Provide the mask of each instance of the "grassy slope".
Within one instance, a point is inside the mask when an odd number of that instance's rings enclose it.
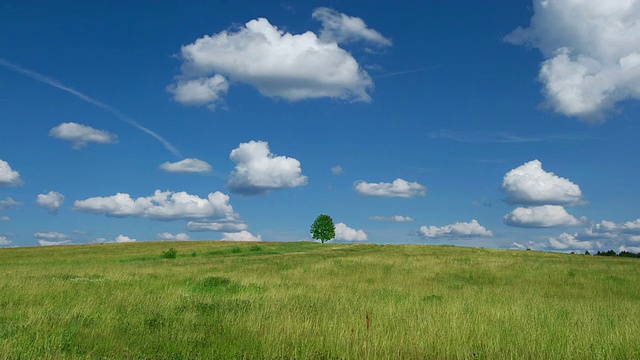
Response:
[[[299,358],[431,358],[470,359],[522,358],[539,359],[640,358],[640,260],[562,254],[413,245],[393,246],[298,243],[262,243],[252,252],[252,244],[213,242],[149,243],[0,249],[0,357],[15,358]],[[162,259],[159,254],[173,246],[178,250],[178,259]]]

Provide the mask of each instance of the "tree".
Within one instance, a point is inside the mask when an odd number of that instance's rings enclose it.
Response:
[[[313,238],[319,240],[323,243],[335,237],[335,227],[332,219],[329,215],[320,214],[315,220],[311,226],[311,230],[310,231]]]

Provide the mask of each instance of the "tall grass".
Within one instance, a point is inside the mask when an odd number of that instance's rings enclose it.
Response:
[[[640,359],[640,262],[636,259],[594,257],[578,255],[414,245],[392,246],[300,243],[263,243],[259,246],[224,242],[179,242],[90,245],[46,248],[0,249],[0,357],[12,358],[339,358],[530,359]],[[163,251],[170,247],[176,249],[176,259],[163,259]]]

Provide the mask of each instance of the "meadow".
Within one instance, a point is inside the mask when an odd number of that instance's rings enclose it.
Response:
[[[308,359],[640,359],[640,260],[542,252],[480,249],[448,246],[292,243],[238,243],[212,242],[159,242],[0,249],[0,358],[12,359],[57,358],[170,359],[225,359],[229,358],[270,359],[291,358]],[[177,257],[166,256],[169,248],[175,248]]]

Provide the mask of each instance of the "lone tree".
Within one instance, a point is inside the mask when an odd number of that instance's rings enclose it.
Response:
[[[311,233],[313,238],[319,240],[323,243],[335,237],[335,227],[332,219],[329,215],[320,214],[315,220],[311,226]]]

